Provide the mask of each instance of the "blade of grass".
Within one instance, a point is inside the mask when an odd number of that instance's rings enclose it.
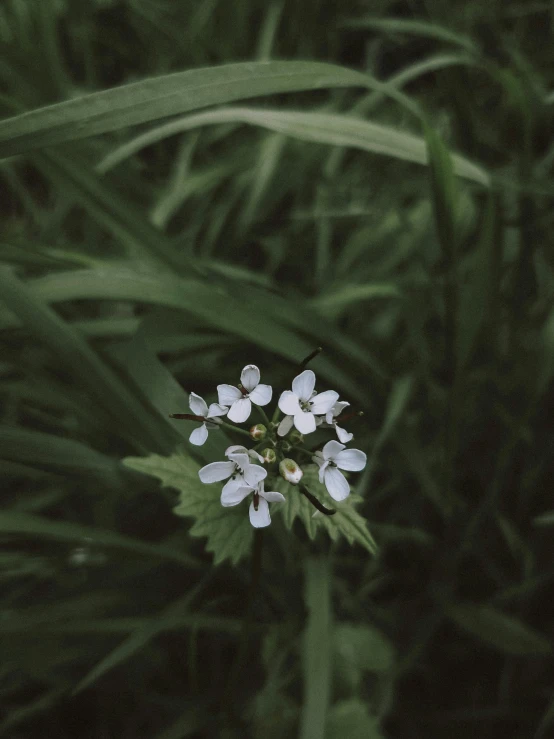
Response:
[[[38,431],[0,426],[0,456],[4,459],[11,461],[30,465],[48,471],[79,475],[93,475],[113,485],[121,484],[118,462],[103,454],[79,442]]]
[[[197,560],[183,553],[178,552],[162,545],[149,544],[115,532],[105,530],[64,521],[55,521],[37,516],[27,514],[4,511],[0,513],[0,534],[17,534],[27,537],[34,537],[73,542],[88,538],[92,543],[97,545],[122,549],[130,552],[155,558],[173,561],[187,568],[198,568],[202,566]]]
[[[72,370],[77,381],[85,385],[95,396],[98,402],[122,429],[126,429],[130,436],[151,449],[158,448],[161,452],[166,444],[152,416],[129,390],[124,382],[102,361],[78,334],[46,304],[32,294],[25,284],[16,278],[8,268],[0,268],[0,292],[2,299],[35,336],[63,361],[66,367]]]
[[[365,74],[335,65],[317,62],[247,62],[185,71],[124,85],[34,110],[0,122],[0,157],[5,157],[31,150],[104,133],[201,108],[253,97],[305,90],[352,86],[386,89],[386,85]]]
[[[355,148],[425,165],[428,161],[428,149],[424,139],[393,127],[361,120],[347,115],[312,112],[298,112],[248,108],[227,108],[193,115],[178,119],[154,128],[128,142],[111,153],[99,166],[103,169],[111,168],[143,148],[171,136],[200,126],[237,122],[259,126],[306,141]],[[480,167],[459,155],[453,154],[452,158],[455,174],[487,187],[490,183],[488,174]]]

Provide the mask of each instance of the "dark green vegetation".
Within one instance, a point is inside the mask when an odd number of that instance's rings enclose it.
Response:
[[[554,339],[553,141],[554,77],[552,5],[543,1],[279,1],[5,0],[0,5],[0,112],[0,183],[1,478],[0,553],[0,735],[8,737],[175,739],[194,737],[456,739],[465,736],[546,739],[554,729],[552,487]],[[197,450],[185,442],[191,429],[167,414],[186,411],[190,389],[214,401],[215,384],[235,381],[246,362],[260,365],[265,383],[287,388],[300,360],[320,344],[326,349],[311,365],[319,378],[366,414],[352,426],[356,446],[368,452],[368,468],[356,478],[356,493],[380,552],[374,557],[359,544],[307,536],[305,527],[276,512],[271,528],[251,541],[256,558],[215,564],[196,521],[174,515],[178,492],[120,463],[123,458],[180,452],[202,463],[221,458],[223,435]],[[119,85],[132,85],[95,98],[87,95]]]

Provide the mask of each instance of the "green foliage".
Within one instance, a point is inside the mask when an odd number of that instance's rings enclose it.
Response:
[[[522,623],[517,619],[507,615],[489,606],[464,603],[451,606],[448,610],[448,614],[458,626],[499,650],[514,655],[541,655],[549,654],[552,650],[552,645],[548,639]]]
[[[287,499],[287,504],[281,508],[286,527],[291,530],[297,517],[302,523],[312,541],[320,530],[324,530],[333,541],[338,541],[342,535],[351,545],[355,543],[359,544],[371,554],[376,554],[377,546],[367,527],[367,521],[355,510],[355,505],[361,502],[360,496],[351,495],[343,502],[337,503],[330,497],[325,488],[318,480],[317,468],[313,465],[303,467],[304,475],[302,481],[310,492],[316,496],[325,507],[337,510],[333,516],[327,516],[316,510],[308,499],[299,492],[298,488],[281,479],[275,484],[276,489],[283,493]]]
[[[73,737],[124,736],[170,739],[186,736],[288,739],[293,736],[438,739],[470,735],[547,738],[553,723],[552,632],[552,410],[554,402],[553,80],[551,3],[520,0],[339,3],[247,0],[240,2],[5,0],[0,5],[0,470],[2,493],[0,524],[0,735],[8,737]],[[325,350],[311,363],[322,389],[335,388],[357,415],[344,423],[368,458],[366,470],[350,479],[356,494],[336,506],[306,466],[306,486],[337,514],[325,518],[295,489],[283,484],[288,503],[272,506],[273,525],[253,542],[246,504],[223,510],[217,485],[200,485],[195,471],[240,438],[220,429],[200,449],[189,444],[190,425],[168,415],[187,412],[191,390],[213,402],[218,382],[235,382],[243,364],[254,361],[274,388],[289,387],[301,360],[320,345]],[[320,430],[302,442],[312,450],[324,439]]]
[[[180,501],[175,510],[176,515],[194,518],[194,523],[190,530],[191,535],[199,537],[207,537],[206,549],[214,554],[214,564],[218,564],[228,559],[235,565],[245,556],[250,553],[252,540],[252,530],[245,505],[241,505],[230,508],[223,508],[220,501],[221,485],[204,485],[198,478],[199,465],[181,452],[168,457],[153,455],[143,458],[129,457],[123,460],[124,465],[135,470],[158,478],[163,485],[177,489],[180,493]]]

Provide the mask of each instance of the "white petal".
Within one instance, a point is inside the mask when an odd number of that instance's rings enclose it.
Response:
[[[339,396],[337,392],[330,390],[319,394],[313,397],[310,405],[311,411],[315,414],[325,414],[332,409]]]
[[[333,414],[334,417],[338,417],[346,407],[350,406],[350,403],[345,401],[340,401],[336,402],[332,410]]]
[[[329,460],[334,460],[338,453],[346,447],[342,444],[336,441],[332,440],[327,442],[323,448],[322,452],[324,459]]]
[[[295,394],[300,400],[305,401],[310,399],[314,389],[316,380],[315,373],[311,370],[305,370],[292,381],[292,389]]]
[[[272,390],[271,386],[263,384],[259,384],[254,390],[250,392],[249,396],[252,402],[260,406],[264,406],[268,404],[271,400],[272,396]]]
[[[337,501],[343,501],[350,493],[349,485],[343,474],[335,467],[328,466],[325,472],[324,480],[327,490],[332,498]]]
[[[282,412],[288,415],[295,415],[300,409],[299,401],[297,395],[290,391],[283,391],[279,399],[278,404],[279,407]]]
[[[189,440],[193,445],[200,446],[204,444],[208,437],[208,430],[206,424],[202,424],[202,425],[192,431]]]
[[[200,469],[198,473],[200,480],[204,483],[211,483],[223,480],[231,476],[235,469],[235,464],[231,461],[226,461],[224,462],[215,462],[207,465]]]
[[[294,415],[294,424],[296,428],[300,433],[305,434],[312,433],[316,428],[315,418],[313,414],[309,412],[301,411]]]
[[[263,464],[264,463],[264,459],[262,455],[257,452],[253,449],[249,449],[248,452],[249,459],[255,461],[259,462]]]
[[[236,423],[241,423],[247,420],[250,415],[252,406],[249,398],[242,398],[235,401],[228,412],[228,419]]]
[[[247,487],[242,477],[242,476],[234,474],[225,484],[222,489],[221,495],[226,497],[234,494],[234,492],[240,488]]]
[[[250,461],[249,457],[247,453],[237,452],[239,453],[232,453],[227,455],[229,459],[233,461],[237,467],[243,470],[250,465]]]
[[[244,388],[250,393],[259,383],[260,379],[260,372],[257,366],[253,365],[248,365],[244,367],[241,373],[241,382]]]
[[[218,399],[219,404],[226,406],[231,406],[235,401],[239,400],[242,396],[241,391],[236,387],[226,384],[217,385]]]
[[[345,449],[338,454],[335,458],[335,462],[340,469],[351,471],[361,471],[365,466],[367,461],[367,457],[365,453],[356,449]]]
[[[249,510],[249,516],[252,526],[256,528],[262,528],[270,525],[271,521],[268,503],[264,498],[260,497],[258,504],[258,511],[255,511],[253,501],[250,505]]]
[[[228,411],[228,407],[215,403],[211,403],[206,416],[210,418],[227,415]]]
[[[267,470],[259,466],[260,465],[250,464],[245,470],[244,468],[243,477],[247,484],[255,488],[259,482],[267,477]]]
[[[260,492],[260,497],[264,498],[270,502],[286,502],[285,496],[278,492],[274,491],[269,491],[267,492]]]
[[[319,481],[320,483],[324,483],[325,476],[325,472],[330,462],[326,461],[321,464],[321,465],[319,469]]]
[[[189,396],[189,407],[193,414],[198,415],[203,417],[207,415],[208,407],[203,398],[196,394],[191,392]]]
[[[337,433],[338,438],[341,443],[346,444],[354,438],[354,434],[349,432],[335,424],[335,429]]]
[[[247,454],[248,450],[242,445],[230,445],[225,451],[225,456],[229,456],[231,454],[240,454],[238,453]]]
[[[278,436],[285,436],[289,432],[293,425],[293,415],[285,415],[278,427],[277,432]]]
[[[254,491],[252,488],[243,486],[229,488],[225,486],[221,494],[221,498],[220,498],[222,506],[227,507],[233,506],[238,504]]]
[[[320,468],[325,462],[322,452],[323,451],[317,451],[315,452],[313,458],[312,456],[312,461],[318,465]]]

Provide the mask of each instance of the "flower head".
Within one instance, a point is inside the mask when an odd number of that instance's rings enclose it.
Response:
[[[350,488],[348,482],[340,470],[353,471],[360,471],[366,466],[367,457],[365,453],[356,449],[346,449],[344,444],[333,440],[326,443],[322,450],[316,452],[312,459],[319,467],[319,481],[324,483],[329,493],[334,500],[340,501],[345,499],[350,493]]]
[[[251,462],[252,455],[242,446],[235,445],[228,448],[225,453],[228,458],[228,461],[210,463],[199,470],[199,477],[202,482],[207,484],[224,480],[229,478],[223,489],[222,494],[237,490],[242,487],[254,487],[267,476],[267,470],[260,466]],[[257,460],[262,461],[261,456],[253,452]]]
[[[189,406],[193,414],[204,419],[199,427],[193,430],[189,438],[190,443],[199,446],[203,445],[208,437],[208,430],[212,430],[217,428],[220,421],[219,416],[227,415],[228,409],[221,405],[214,403],[208,407],[203,398],[194,393],[190,393],[189,398]]]
[[[317,394],[314,390],[316,378],[314,372],[310,370],[305,370],[293,380],[292,391],[285,391],[281,394],[278,404],[281,411],[287,415],[281,422],[278,429],[278,434],[283,436],[289,431],[293,424],[300,433],[307,434],[316,430],[316,415],[323,415],[330,411],[338,399],[338,393],[331,390]]]
[[[253,493],[253,499],[249,508],[249,515],[251,524],[256,528],[261,528],[270,525],[271,521],[269,510],[268,502],[285,502],[285,498],[281,493],[274,491],[264,491],[264,480],[257,482],[256,486],[243,486],[230,490],[223,490],[221,496],[221,504],[226,507],[237,505],[249,495]]]
[[[219,403],[224,406],[230,406],[228,417],[232,422],[241,423],[247,420],[251,412],[252,403],[261,406],[266,406],[272,399],[272,388],[268,385],[260,384],[260,371],[256,365],[248,365],[241,371],[241,380],[242,390],[234,386],[223,384],[217,386]]]

